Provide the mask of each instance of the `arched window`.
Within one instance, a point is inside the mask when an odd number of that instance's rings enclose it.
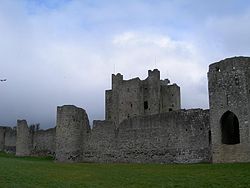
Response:
[[[226,144],[231,145],[240,143],[240,137],[239,126],[239,122],[237,117],[233,112],[229,111],[226,111],[222,116],[220,121],[221,125],[222,141],[223,144]]]

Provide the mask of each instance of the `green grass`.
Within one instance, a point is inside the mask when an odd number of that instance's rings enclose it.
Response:
[[[149,164],[99,164],[89,163],[69,164],[55,163],[51,158],[18,157],[8,154],[0,153],[0,187],[23,187],[27,188],[32,187],[101,187],[108,187],[112,188],[121,187],[132,187],[136,188],[157,187],[207,187],[211,188],[216,187],[250,187],[250,163],[234,164],[205,164],[183,165],[171,165]]]

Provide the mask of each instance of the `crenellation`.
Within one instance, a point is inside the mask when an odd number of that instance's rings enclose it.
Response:
[[[154,69],[152,72],[152,70],[148,70],[148,79],[160,80],[160,71],[158,69]]]
[[[170,80],[168,79],[163,79],[165,80],[160,80],[160,83],[162,86],[170,84]]]

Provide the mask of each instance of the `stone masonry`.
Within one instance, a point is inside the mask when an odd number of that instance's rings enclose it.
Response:
[[[244,57],[236,57],[234,58],[229,58],[219,62],[210,65],[208,74],[210,115],[210,122],[212,138],[212,142],[213,162],[217,163],[220,162],[246,162],[250,161],[250,89],[250,58]]]
[[[31,140],[30,130],[27,124],[27,121],[25,120],[17,120],[17,133],[16,150],[16,155],[19,156],[26,156],[30,155],[31,151]]]
[[[180,87],[175,84],[169,85],[170,81],[168,79],[160,80],[160,74],[159,70],[155,69],[153,71],[149,70],[148,73],[148,77],[144,80],[140,80],[139,78],[135,78],[130,80],[123,80],[123,76],[119,73],[116,75],[112,74],[112,90],[106,90],[106,120],[114,121],[116,125],[117,125],[127,118],[135,117],[141,115],[150,115],[162,113],[180,109]]]
[[[145,116],[139,116],[124,120],[117,128],[112,121],[95,121],[86,149],[83,152],[83,162],[98,162],[141,163],[187,163],[210,162],[211,158],[210,152],[209,129],[209,110],[193,109],[191,110],[181,110],[158,114]]]
[[[0,129],[0,151],[10,152],[14,153],[16,150],[16,128],[12,128],[4,126],[1,126]]]
[[[250,57],[234,57],[217,62],[210,65],[208,75],[209,102],[210,110],[194,109],[180,109],[180,88],[175,84],[169,84],[169,80],[160,80],[160,73],[157,69],[148,72],[148,77],[144,80],[136,79],[124,80],[121,74],[112,75],[112,89],[106,91],[106,105],[105,120],[94,120],[92,129],[90,127],[88,117],[85,110],[72,105],[65,105],[57,108],[57,124],[55,128],[44,130],[35,130],[28,126],[25,120],[17,120],[17,128],[0,127],[0,150],[16,152],[16,156],[41,155],[50,155],[60,162],[92,162],[153,163],[189,163],[212,162],[216,163],[227,162],[250,162],[250,156],[250,88]]]
[[[74,161],[78,162],[82,160],[82,152],[84,148],[84,140],[86,139],[86,135],[88,132],[90,128],[88,118],[86,113],[85,110],[76,107],[72,105],[64,105],[66,106],[58,107],[57,110],[57,116],[56,139],[56,160],[62,162],[70,162],[70,161],[74,162]]]
[[[55,153],[55,128],[48,129],[46,130],[34,130],[31,125],[30,127],[29,127],[26,120],[17,120],[17,127],[12,128],[8,127],[0,126],[0,151],[3,151],[12,153],[16,153],[17,156],[27,156],[31,155],[36,156],[43,156],[52,155],[52,157]]]

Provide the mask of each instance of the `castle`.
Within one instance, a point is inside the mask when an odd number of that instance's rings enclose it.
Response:
[[[156,69],[152,71],[150,69],[148,72],[148,77],[144,80],[141,81],[138,77],[130,80],[123,80],[123,76],[119,73],[116,75],[112,74],[112,90],[106,90],[106,101],[105,105],[106,109],[105,119],[113,121],[117,125],[126,119],[142,115],[150,115],[162,113],[180,109],[180,88],[175,84],[169,85],[170,80],[160,80],[160,72]]]
[[[209,104],[210,109],[206,110],[198,109],[181,110],[180,87],[175,84],[170,84],[170,80],[160,80],[160,73],[157,69],[148,72],[148,77],[144,80],[136,79],[124,80],[121,74],[112,75],[112,89],[105,92],[105,120],[93,120],[93,129],[91,129],[86,111],[73,105],[65,105],[57,108],[57,127],[46,130],[37,130],[28,126],[26,120],[17,120],[17,128],[0,127],[0,151],[15,152],[17,156],[30,156],[53,155],[56,161],[67,162],[111,162],[146,163],[190,163],[211,162],[215,163],[228,162],[250,162],[250,57],[233,57],[211,64],[208,73]]]

